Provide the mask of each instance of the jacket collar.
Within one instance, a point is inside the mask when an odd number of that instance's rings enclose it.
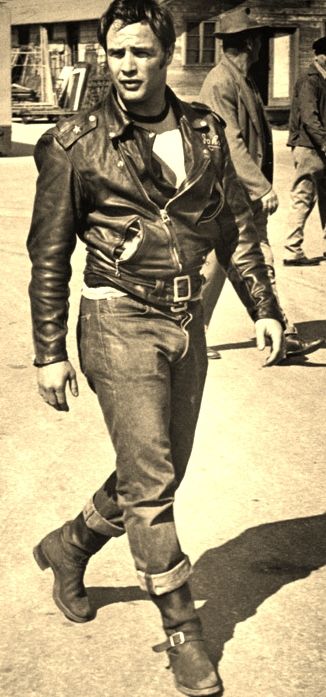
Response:
[[[107,124],[108,134],[111,139],[116,138],[121,138],[133,122],[121,108],[117,100],[115,88],[111,88],[103,104]],[[166,89],[166,96],[170,103],[174,111],[178,123],[185,119],[194,130],[203,130],[207,127],[207,123],[205,119],[205,111],[208,115],[211,109],[203,107],[199,110],[189,104],[178,99],[174,92],[167,86]]]

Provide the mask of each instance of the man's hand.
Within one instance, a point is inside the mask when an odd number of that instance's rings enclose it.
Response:
[[[278,199],[276,192],[272,189],[269,192],[260,198],[263,210],[267,212],[268,215],[272,215],[277,209],[279,204]]]
[[[78,387],[76,373],[71,363],[68,360],[39,367],[37,372],[38,390],[44,401],[56,409],[62,411],[70,411],[66,399],[66,385],[69,381],[70,392],[74,397],[78,397]]]
[[[285,345],[282,326],[277,320],[270,318],[256,320],[255,327],[256,331],[257,347],[260,351],[264,350],[267,345],[271,347],[270,353],[263,366],[269,366],[277,364],[286,357],[285,350]]]

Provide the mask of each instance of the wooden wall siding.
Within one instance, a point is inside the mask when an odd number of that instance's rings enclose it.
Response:
[[[80,43],[92,43],[97,42],[97,20],[92,21],[84,22],[80,25],[79,36]]]
[[[5,0],[11,15],[12,24],[50,23],[98,19],[110,4],[110,0],[70,0],[70,3],[65,0]],[[212,0],[211,4],[216,5],[215,0]],[[158,1],[164,3],[164,0]]]
[[[228,10],[239,4],[239,2],[232,0],[216,0],[215,2],[211,0],[187,0],[186,4],[184,0],[174,0],[169,4],[169,8],[173,16],[177,37],[173,62],[169,70],[168,77],[168,81],[171,87],[176,90],[177,94],[183,97],[191,99],[196,97],[204,80],[207,73],[210,68],[203,66],[184,66],[183,61],[183,55],[184,49],[183,45],[187,22],[190,21],[200,21],[209,20],[216,17],[218,13]]]
[[[67,0],[7,0],[7,6],[11,14],[11,18],[12,24],[20,24],[45,23],[76,21],[96,19],[105,11],[109,3],[109,0],[72,0],[68,3]]]

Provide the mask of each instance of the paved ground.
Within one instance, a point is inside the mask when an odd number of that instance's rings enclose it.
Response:
[[[325,381],[326,349],[279,367],[263,369],[263,357],[254,346],[253,327],[230,286],[226,286],[214,315],[209,336],[210,343],[220,344],[223,359],[210,363],[204,401],[188,475],[177,497],[176,512],[182,543],[194,563],[193,590],[207,636],[210,653],[219,666],[227,697],[319,697],[325,693],[325,566],[326,562],[325,469]],[[72,403],[69,414],[52,412],[38,397],[35,386],[27,293],[30,266],[24,249],[36,177],[30,148],[44,126],[14,124],[15,156],[0,160],[0,244],[2,256],[2,347],[1,382],[2,506],[1,515],[2,613],[0,640],[1,667],[0,694],[6,697],[173,697],[177,694],[163,656],[156,657],[150,647],[162,638],[158,613],[138,587],[125,538],[112,542],[91,561],[87,574],[89,593],[98,610],[96,621],[81,626],[69,622],[57,611],[51,599],[51,574],[37,569],[30,550],[43,534],[78,512],[84,502],[114,466],[113,454],[95,399],[80,376],[80,397]],[[282,247],[291,174],[290,154],[284,147],[286,132],[275,131],[277,185],[283,205],[271,220],[271,238],[275,253],[279,287],[285,309],[306,337],[326,333],[325,298],[326,264],[314,268],[290,269],[282,267]],[[79,247],[74,257],[71,319],[70,354],[76,364],[74,330],[84,254]],[[316,255],[323,253],[318,218],[315,212],[308,224],[306,253]]]

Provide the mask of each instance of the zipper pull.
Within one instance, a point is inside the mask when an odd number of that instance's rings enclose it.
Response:
[[[162,220],[164,223],[168,223],[170,222],[170,218],[166,210],[164,209],[160,209],[160,213]]]
[[[115,275],[116,277],[120,277],[121,276],[119,268],[119,261],[117,258],[115,261]]]

